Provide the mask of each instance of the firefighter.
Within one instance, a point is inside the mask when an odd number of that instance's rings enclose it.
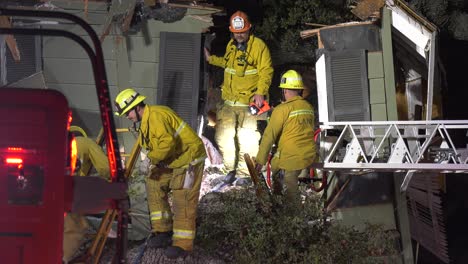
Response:
[[[205,47],[204,51],[206,61],[210,64],[224,68],[224,81],[222,87],[222,98],[224,103],[217,111],[217,118],[215,140],[223,157],[223,161],[225,168],[228,173],[224,179],[225,183],[232,183],[241,172],[245,175],[249,175],[243,157],[246,152],[252,156],[258,151],[260,134],[257,128],[257,117],[249,112],[249,104],[253,101],[258,108],[262,107],[269,92],[269,88],[273,74],[272,62],[269,49],[263,41],[252,34],[252,25],[244,12],[238,10],[230,18],[230,29],[232,39],[228,42],[224,56],[220,57],[212,55]]]
[[[166,106],[154,105],[145,105],[144,101],[146,97],[137,93],[133,88],[128,88],[119,93],[115,100],[117,110],[116,115],[125,116],[135,124],[139,122],[139,144],[148,151],[147,155],[151,162],[149,174],[146,180],[147,198],[150,211],[152,230],[154,234],[149,243],[150,248],[165,248],[164,254],[169,258],[175,258],[187,255],[193,248],[193,241],[195,237],[195,224],[198,201],[206,155],[205,149],[202,141],[190,126],[186,123],[172,110]],[[172,211],[167,197],[172,190]]]
[[[80,136],[75,137],[76,142],[78,162],[79,166],[77,168],[76,176],[86,176],[92,165],[95,168],[99,176],[105,179],[109,179],[110,174],[109,171],[108,159],[101,147],[92,140],[86,137]],[[75,213],[68,213],[64,219],[63,259],[66,264],[73,257],[81,245],[89,227],[87,220],[83,215]]]
[[[266,164],[271,151],[274,145],[278,146],[276,152],[272,153],[271,166],[273,179],[275,183],[273,187],[280,188],[279,192],[285,191],[285,195],[289,201],[297,201],[298,193],[298,177],[302,177],[307,175],[309,166],[314,162],[316,155],[316,150],[314,140],[314,108],[301,96],[304,89],[302,79],[300,74],[293,70],[289,70],[281,76],[280,86],[282,95],[282,103],[273,110],[269,123],[265,130],[256,156],[257,170],[260,170],[262,165]]]

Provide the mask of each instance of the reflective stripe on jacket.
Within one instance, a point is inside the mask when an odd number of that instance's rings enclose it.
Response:
[[[183,121],[173,110],[165,106],[156,105],[152,106],[145,106],[140,129],[140,137],[139,142],[142,147],[148,149],[148,155],[152,164],[157,164],[162,161],[167,164],[169,168],[180,168],[188,166],[189,163],[198,158],[206,156],[205,148],[202,141],[190,126]]]
[[[224,82],[222,88],[222,99],[234,102],[239,102],[247,104],[251,101],[254,94],[264,95],[268,95],[268,91],[270,86],[273,74],[273,70],[270,53],[268,47],[260,38],[250,35],[245,52],[238,50],[232,40],[227,44],[225,56],[221,57],[212,55],[208,58],[210,64],[224,68]]]
[[[312,106],[300,96],[296,96],[292,98],[276,107],[273,111],[268,125],[265,130],[260,144],[258,153],[255,160],[262,165],[266,164],[268,155],[273,144],[277,144],[278,148],[276,153],[272,161],[272,167],[288,170],[298,170],[306,168],[314,162],[316,155],[316,149],[314,139],[314,111]]]

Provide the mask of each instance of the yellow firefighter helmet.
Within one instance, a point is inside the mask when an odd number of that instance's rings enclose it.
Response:
[[[304,89],[304,87],[301,75],[296,71],[294,70],[288,70],[288,71],[284,73],[281,77],[281,79],[279,87],[285,89]]]
[[[117,110],[115,113],[118,116],[122,116],[125,114],[137,105],[146,99],[146,97],[142,95],[141,95],[133,89],[131,88],[127,88],[121,92],[116,96],[115,103]]]

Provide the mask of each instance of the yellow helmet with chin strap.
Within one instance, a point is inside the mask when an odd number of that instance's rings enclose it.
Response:
[[[284,73],[281,77],[280,83],[279,87],[283,89],[304,89],[304,87],[301,75],[296,71],[294,70],[288,70],[288,71]]]
[[[116,97],[115,102],[116,108],[117,106],[117,112],[116,110],[115,115],[120,116],[122,116],[132,109],[137,105],[145,100],[146,98],[145,96],[141,95],[133,89],[131,88],[127,88],[119,93]]]

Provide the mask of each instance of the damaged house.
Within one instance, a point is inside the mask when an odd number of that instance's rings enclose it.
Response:
[[[444,198],[449,190],[445,185],[447,174],[440,173],[466,172],[467,163],[466,148],[466,138],[456,144],[452,143],[452,137],[458,133],[466,133],[466,121],[444,121],[442,109],[442,95],[446,87],[444,67],[441,63],[438,48],[438,28],[414,11],[404,1],[359,1],[352,12],[365,21],[347,23],[302,31],[301,38],[318,37],[316,72],[319,122],[323,133],[320,148],[324,169],[329,169],[329,183],[332,187],[327,189],[326,209],[335,218],[350,226],[363,226],[366,222],[382,224],[389,231],[394,231],[400,246],[402,263],[417,263],[420,246],[429,253],[421,254],[423,260],[435,256],[443,263],[450,263],[446,216],[450,206]],[[458,248],[453,238],[452,250]]]

